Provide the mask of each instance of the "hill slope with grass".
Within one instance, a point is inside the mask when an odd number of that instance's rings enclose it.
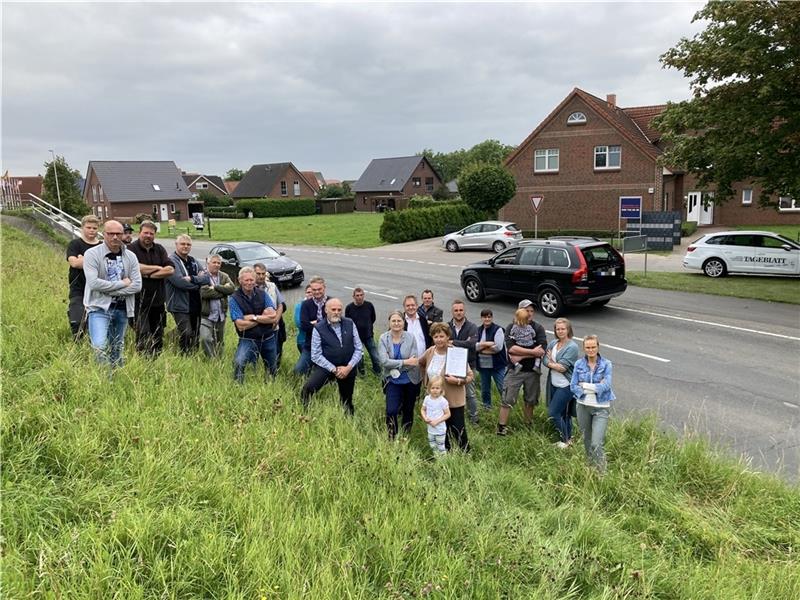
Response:
[[[370,376],[357,382],[355,418],[344,418],[332,386],[317,396],[307,417],[299,412],[299,384],[285,364],[277,380],[266,384],[252,370],[242,388],[231,383],[231,360],[235,339],[229,329],[224,361],[178,358],[171,349],[152,363],[127,352],[127,364],[110,379],[95,366],[88,346],[71,344],[66,317],[66,264],[62,254],[3,225],[2,230],[2,584],[4,597],[103,598],[563,598],[787,599],[800,597],[800,495],[797,488],[715,457],[701,442],[680,442],[658,433],[652,422],[613,420],[608,434],[609,472],[603,479],[586,467],[579,451],[559,452],[540,408],[532,431],[517,426],[512,437],[494,437],[490,418],[470,431],[474,452],[433,462],[419,421],[409,439],[389,444],[383,429],[383,401],[378,380]]]

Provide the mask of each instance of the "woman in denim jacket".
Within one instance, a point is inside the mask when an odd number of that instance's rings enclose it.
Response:
[[[611,402],[616,399],[612,389],[612,363],[599,355],[599,341],[596,335],[585,336],[583,343],[585,356],[575,363],[571,381],[571,390],[577,401],[577,413],[578,423],[582,433],[587,458],[601,473],[605,473],[606,463],[604,444]]]

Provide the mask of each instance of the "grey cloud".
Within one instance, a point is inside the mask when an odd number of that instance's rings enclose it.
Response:
[[[232,166],[245,168],[254,162],[292,160],[301,168],[321,170],[330,177],[356,178],[372,157],[408,154],[428,146],[443,151],[470,146],[489,137],[518,144],[574,86],[596,94],[615,92],[621,105],[650,104],[687,97],[687,84],[679,74],[662,70],[657,57],[681,37],[699,29],[688,21],[701,4],[563,4],[110,4],[6,4],[3,22],[3,166],[17,173],[39,172],[51,146],[82,172],[90,159],[173,159],[183,168],[221,174]]]

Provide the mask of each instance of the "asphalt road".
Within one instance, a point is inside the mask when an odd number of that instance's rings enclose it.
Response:
[[[778,472],[789,480],[800,480],[800,309],[793,305],[639,288],[632,288],[604,308],[574,309],[569,314],[577,338],[592,333],[599,336],[602,354],[614,362],[616,411],[627,414],[657,415],[662,428],[683,435],[702,434],[733,455],[744,455],[754,469]],[[327,280],[328,294],[349,301],[353,287],[362,286],[378,312],[377,332],[391,309],[400,307],[403,296],[429,288],[434,291],[436,304],[448,315],[451,299],[464,297],[458,281],[462,265],[491,257],[491,253],[469,252],[449,254],[430,241],[363,250],[348,250],[302,247],[278,247],[303,264],[307,279],[317,273]],[[496,321],[504,326],[510,321],[517,302],[496,296],[482,303],[467,303],[468,319],[478,322],[481,308],[492,307]],[[210,247],[210,243],[197,241],[193,254],[200,258]],[[293,303],[303,294],[300,289],[286,291],[287,302]],[[541,321],[552,339],[552,320],[541,317]]]

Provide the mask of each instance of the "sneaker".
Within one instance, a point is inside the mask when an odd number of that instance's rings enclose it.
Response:
[[[561,441],[558,442],[554,444],[557,448],[564,450],[562,449],[567,449],[571,446],[569,444]]]
[[[510,431],[507,425],[504,425],[498,424],[496,432],[496,435],[501,436],[507,436]]]

